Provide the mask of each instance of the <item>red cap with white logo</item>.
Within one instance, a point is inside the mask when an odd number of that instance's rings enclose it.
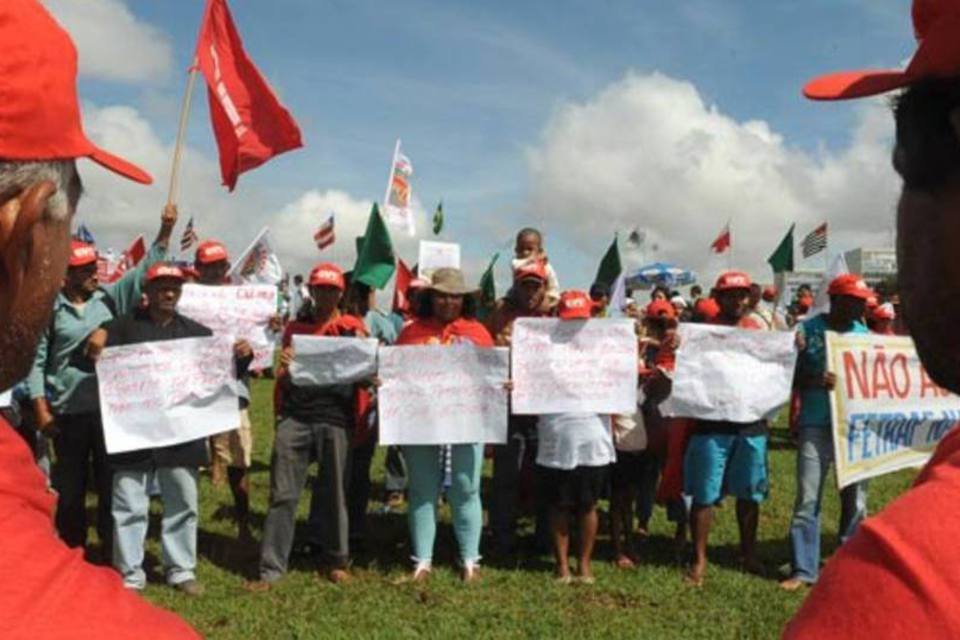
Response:
[[[214,240],[209,240],[200,244],[197,249],[195,255],[195,264],[210,264],[215,262],[228,260],[228,253],[225,247],[221,242]]]
[[[186,279],[183,270],[177,266],[172,264],[160,262],[153,265],[148,269],[146,276],[146,281],[149,282],[162,278],[170,278],[182,281]]]
[[[741,289],[749,289],[752,284],[750,277],[746,273],[735,271],[729,271],[720,275],[714,288],[718,291]]]
[[[98,262],[98,255],[96,250],[93,245],[76,240],[71,240],[71,250],[68,263],[68,267],[79,267]]]
[[[591,317],[591,313],[595,306],[589,295],[586,292],[575,290],[563,292],[560,297],[558,308],[558,316],[562,319],[585,319]]]
[[[313,268],[309,275],[308,284],[311,286],[324,286],[335,287],[341,291],[345,290],[345,282],[342,270],[337,265],[330,263],[321,263]]]

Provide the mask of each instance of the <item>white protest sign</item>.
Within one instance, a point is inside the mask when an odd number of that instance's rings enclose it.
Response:
[[[960,420],[960,398],[936,385],[929,377],[921,364],[910,337],[826,332],[827,368],[837,376],[836,384],[830,397],[837,480],[840,487],[905,468],[921,466],[927,461],[939,442]]]
[[[238,396],[235,387],[235,370],[232,339],[224,335],[134,344],[107,348],[102,353],[96,365],[102,421],[107,452],[116,453],[178,444],[238,428],[240,424]]]
[[[665,416],[685,417],[742,423],[754,422],[765,418],[789,401],[796,358],[795,337],[792,332],[749,330],[735,327],[681,323],[678,330],[679,341],[671,395],[659,407]]]
[[[633,319],[617,319],[561,320],[554,318],[517,318],[512,327],[512,377],[513,381],[512,410],[514,414],[574,413],[590,412],[605,413],[635,413],[637,404],[638,349]]]
[[[419,246],[418,273],[422,277],[428,277],[437,269],[446,267],[459,269],[461,265],[461,249],[459,244],[453,243],[420,240]]]
[[[508,410],[505,384],[508,379],[508,350],[504,348],[481,348],[468,344],[446,346],[406,346],[381,348],[379,356],[379,375],[382,381],[378,396],[381,445],[418,445],[484,443],[502,444],[506,442]]]
[[[222,335],[248,340],[254,352],[254,359],[249,368],[255,370],[272,367],[277,335],[269,329],[269,321],[277,312],[277,290],[275,286],[263,284],[208,286],[196,284],[184,284],[178,307],[179,313],[211,329],[215,335]]]
[[[12,388],[0,393],[0,408],[5,408],[11,406],[12,402]]]
[[[377,373],[377,352],[379,341],[373,338],[331,337],[296,335],[291,337],[295,357],[290,367],[291,381],[294,386],[323,386],[337,384],[347,384],[370,378]]]

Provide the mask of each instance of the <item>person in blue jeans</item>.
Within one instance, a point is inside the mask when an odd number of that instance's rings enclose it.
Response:
[[[797,493],[789,534],[792,557],[791,576],[779,584],[783,589],[793,591],[816,582],[819,574],[820,556],[820,519],[824,482],[834,459],[834,452],[829,394],[836,382],[834,374],[826,371],[826,355],[825,332],[829,330],[841,333],[869,333],[862,321],[867,299],[874,294],[858,275],[844,273],[829,284],[830,311],[806,320],[799,326],[797,342],[800,350],[794,382],[800,393],[801,407],[798,418],[797,479]],[[842,545],[854,532],[866,515],[866,481],[847,486],[840,491],[841,510],[838,536]]]

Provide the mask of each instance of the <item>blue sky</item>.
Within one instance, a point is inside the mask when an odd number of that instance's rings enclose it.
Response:
[[[530,151],[546,148],[550,125],[567,106],[588,104],[631,73],[643,77],[656,72],[695,88],[703,102],[736,123],[763,121],[781,140],[782,148],[816,162],[823,154],[842,154],[860,117],[857,105],[817,105],[800,98],[802,82],[819,73],[846,68],[896,66],[909,57],[913,48],[908,1],[864,0],[632,2],[406,2],[273,0],[231,0],[230,5],[247,49],[301,125],[307,146],[243,177],[235,198],[254,198],[265,207],[278,210],[309,190],[339,189],[358,199],[381,199],[393,141],[399,135],[415,168],[414,190],[428,211],[443,197],[448,218],[447,238],[461,240],[470,265],[478,264],[516,228],[529,221],[546,227],[552,259],[563,264],[572,284],[585,287],[613,231],[629,231],[629,216],[591,211],[589,233],[567,231],[569,215],[539,210],[532,191],[543,188],[542,177],[531,170]],[[173,46],[169,71],[136,81],[117,82],[92,73],[81,77],[82,98],[99,106],[131,105],[166,143],[174,137],[177,110],[202,11],[199,0],[129,1],[125,5],[137,21],[153,27]],[[213,159],[216,153],[201,92],[192,113],[189,144]],[[712,236],[724,223],[706,213],[695,219]],[[682,244],[682,230],[660,229],[666,244]],[[582,170],[570,166],[570,181]],[[765,241],[772,249],[779,237]]]

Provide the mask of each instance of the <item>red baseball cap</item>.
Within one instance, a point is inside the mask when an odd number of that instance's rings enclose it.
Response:
[[[670,320],[676,319],[676,310],[673,304],[665,300],[653,300],[646,308],[644,314],[646,318],[664,318]]]
[[[547,282],[547,273],[544,264],[538,260],[525,263],[514,270],[513,275],[514,282],[518,282],[529,279],[535,279],[543,282]]]
[[[558,316],[562,319],[586,319],[591,317],[591,313],[595,305],[591,298],[586,292],[577,290],[566,291],[561,294],[558,306]]]
[[[752,283],[751,279],[746,273],[735,271],[729,271],[720,275],[714,288],[717,291],[721,291],[739,289],[749,289]]]
[[[853,274],[842,274],[831,281],[828,288],[828,295],[833,296],[838,295],[855,297],[860,299],[867,300],[875,295],[871,289],[859,275]]]
[[[0,40],[3,44],[3,53],[0,57],[0,135],[0,157],[15,160],[54,160],[86,157],[112,171],[137,182],[148,184],[152,182],[151,176],[140,168],[94,145],[83,133],[76,86],[77,68],[77,51],[70,37],[37,0],[4,0],[0,5]]]
[[[186,279],[183,271],[178,266],[169,263],[159,262],[151,266],[148,270],[146,276],[146,281],[150,282],[157,279],[164,278],[170,278],[182,281]]]
[[[711,321],[718,317],[720,313],[720,309],[718,304],[714,298],[701,298],[696,303],[694,307],[694,314],[701,317],[707,321]]]
[[[229,259],[227,249],[221,242],[214,240],[208,240],[199,245],[195,253],[195,263],[200,264],[209,264],[220,261],[225,261]]]
[[[308,283],[311,286],[322,286],[335,287],[341,291],[345,291],[345,281],[342,269],[336,265],[331,263],[321,263],[314,267],[309,274]]]
[[[98,256],[96,249],[94,245],[82,242],[78,240],[71,240],[71,249],[68,263],[68,267],[78,267],[97,262]]]
[[[871,70],[838,72],[819,77],[809,82],[803,89],[804,96],[816,100],[839,100],[870,96],[904,87],[926,78],[943,78],[960,76],[960,3],[953,0],[914,0],[912,7],[912,19],[918,47],[907,67],[902,70]]]

